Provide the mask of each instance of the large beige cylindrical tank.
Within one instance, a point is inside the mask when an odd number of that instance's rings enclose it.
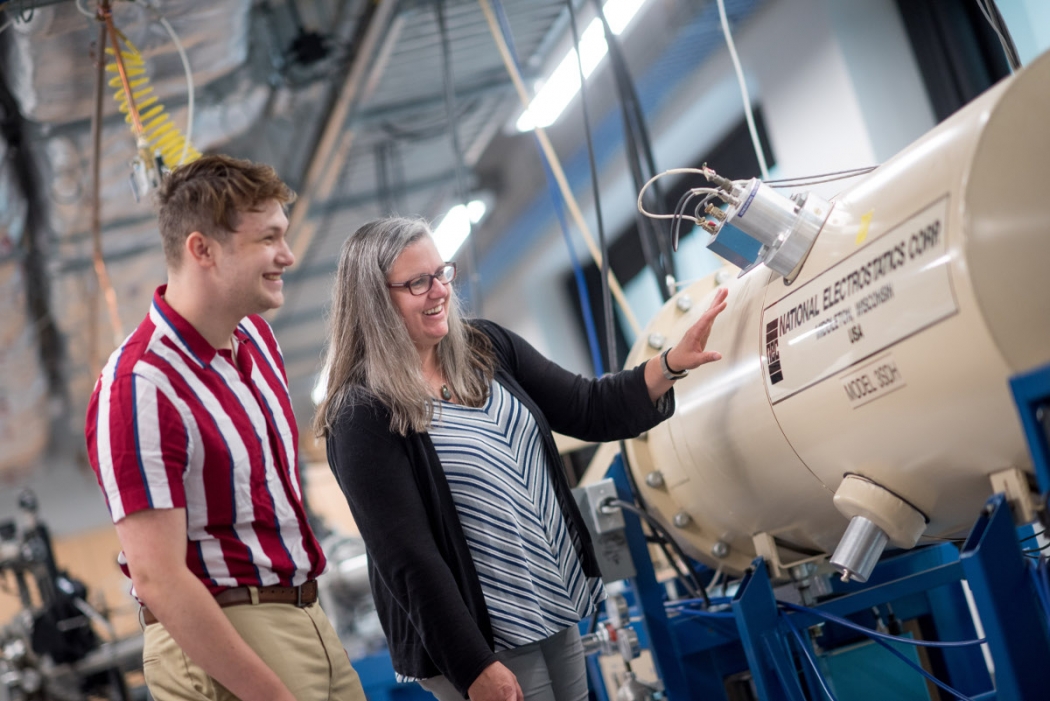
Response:
[[[890,501],[872,506],[891,543],[908,548],[919,538],[959,536],[972,524],[992,489],[990,476],[1012,468],[1031,473],[1030,459],[1007,381],[1012,375],[1050,363],[1050,178],[1050,55],[1046,55],[996,86],[831,201],[833,207],[798,275],[791,283],[762,266],[737,279],[735,268],[694,284],[666,304],[632,350],[627,367],[658,353],[647,337],[654,331],[672,344],[705,309],[719,284],[729,289],[728,308],[715,325],[708,348],[722,352],[722,361],[699,368],[676,385],[678,407],[674,418],[627,445],[628,458],[645,501],[692,556],[735,573],[744,569],[767,542],[785,564],[836,549],[852,515],[864,513],[867,487],[874,484]]]

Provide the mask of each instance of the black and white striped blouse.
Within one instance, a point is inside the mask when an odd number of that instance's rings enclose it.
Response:
[[[497,382],[492,380],[487,403],[478,409],[442,401],[429,433],[443,467],[484,594],[491,622],[496,652],[548,638],[592,614],[596,604],[606,597],[601,579],[585,577],[552,487],[540,433],[532,415],[514,396]]]

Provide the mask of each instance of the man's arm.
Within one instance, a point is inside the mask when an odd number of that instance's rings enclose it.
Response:
[[[208,674],[243,701],[297,701],[286,686],[239,635],[202,582],[186,566],[187,541],[185,509],[152,509],[135,512],[117,523],[116,528],[138,597],[165,627],[184,652]]]

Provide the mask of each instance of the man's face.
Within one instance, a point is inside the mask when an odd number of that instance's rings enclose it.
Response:
[[[285,236],[288,226],[288,220],[279,202],[271,200],[256,211],[240,213],[238,227],[220,247],[215,272],[224,303],[240,318],[280,307],[284,303],[282,273],[294,263],[294,256],[287,243]]]

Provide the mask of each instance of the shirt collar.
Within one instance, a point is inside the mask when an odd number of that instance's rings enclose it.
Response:
[[[210,344],[194,326],[171,307],[164,299],[167,285],[161,285],[156,290],[153,298],[152,313],[159,317],[157,325],[162,326],[176,344],[202,367],[210,365],[218,353],[217,349]],[[250,338],[239,326],[235,330],[233,336],[238,343],[243,343]]]

